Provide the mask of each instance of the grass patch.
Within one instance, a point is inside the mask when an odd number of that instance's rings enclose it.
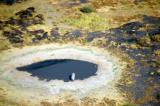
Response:
[[[92,14],[81,14],[77,17],[69,17],[64,19],[63,22],[69,25],[70,25],[74,26],[78,28],[90,30],[95,31],[105,30],[109,27],[107,25],[107,21],[106,19],[101,17],[95,13],[90,13]]]
[[[122,105],[125,106],[136,106],[136,105],[128,103],[129,104]]]

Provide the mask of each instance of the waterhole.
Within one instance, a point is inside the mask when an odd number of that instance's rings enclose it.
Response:
[[[54,59],[52,60],[46,60],[34,63],[24,66],[23,66],[16,68],[20,71],[24,71],[28,72],[32,74],[32,76],[35,76],[42,80],[46,79],[47,81],[54,80],[63,80],[65,82],[71,81],[71,77],[73,74],[74,72],[75,76],[75,80],[83,80],[92,76],[96,75],[97,68],[98,68],[96,64],[89,62],[80,60],[64,59],[58,59],[54,60]]]

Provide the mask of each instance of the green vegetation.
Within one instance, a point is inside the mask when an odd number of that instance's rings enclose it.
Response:
[[[93,8],[90,6],[85,6],[81,8],[80,11],[84,13],[89,13],[93,12]]]
[[[0,0],[0,2],[3,2],[9,5],[11,5],[16,2],[18,1],[16,0]]]
[[[81,14],[77,17],[69,17],[64,19],[63,22],[70,25],[75,26],[75,27],[84,29],[98,31],[96,30],[101,30],[101,31],[106,29],[108,28],[107,24],[107,20],[104,18],[94,13],[90,13],[92,14]]]
[[[129,104],[122,105],[125,106],[136,106],[136,105],[128,103]]]

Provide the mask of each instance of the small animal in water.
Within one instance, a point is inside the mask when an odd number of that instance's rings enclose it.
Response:
[[[69,76],[71,81],[74,81],[75,79],[75,73],[74,72]]]

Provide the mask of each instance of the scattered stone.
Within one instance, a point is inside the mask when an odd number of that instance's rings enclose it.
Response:
[[[32,42],[35,43],[39,41],[35,38],[32,38]]]
[[[73,39],[77,38],[82,37],[83,34],[82,34],[81,30],[74,30],[70,32],[67,32],[64,36],[64,37],[69,39]]]
[[[72,38],[73,37],[75,38],[82,37],[82,31],[80,30],[75,30],[71,31]]]
[[[23,43],[24,40],[18,37],[12,37],[14,38],[10,38],[9,41],[12,43]]]
[[[20,17],[21,19],[25,19],[29,17],[32,17],[33,16],[33,12],[35,12],[35,8],[34,7],[30,7],[25,10],[22,10],[16,13],[16,15]]]
[[[13,18],[12,16],[11,19],[10,17],[8,21],[5,21],[5,24],[16,25],[20,24],[19,23],[18,20]]]
[[[113,28],[108,31],[106,32],[109,32],[110,35],[115,36],[122,36],[124,34],[120,28]]]
[[[37,14],[39,15],[34,16],[42,20],[44,20],[44,16],[41,14]]]
[[[23,34],[20,30],[16,29],[12,29],[11,31],[5,31],[4,30],[3,35],[8,38],[8,40],[12,43],[22,43],[23,41],[23,39],[22,34]]]
[[[4,33],[4,36],[9,37],[17,36],[22,37],[21,35],[23,34],[20,30],[16,29],[12,29],[11,31],[4,31],[3,35]]]
[[[18,15],[21,19],[25,19],[29,17],[32,17],[32,12],[27,10],[23,10],[16,13],[16,15]]]
[[[40,30],[28,31],[28,32],[31,36],[38,35],[42,35],[45,31],[42,29],[38,29]]]
[[[57,39],[60,35],[59,30],[58,32],[58,28],[53,28],[52,30],[51,28],[50,34],[52,39]]]
[[[32,12],[35,12],[35,8],[33,7],[29,7],[26,9]]]
[[[33,37],[32,42],[36,42],[41,40],[48,39],[49,35],[48,37],[48,32],[46,32],[42,29],[38,29],[40,30],[30,31],[28,31],[28,32],[30,36],[34,36],[34,39]]]
[[[42,35],[42,39],[48,39],[49,35],[48,36],[48,32],[44,32],[43,37]]]
[[[44,19],[43,15],[40,14],[36,16],[33,18],[33,24],[43,24]]]
[[[144,24],[140,22],[136,21],[137,22],[132,22],[125,24],[120,27],[122,29],[120,30],[132,31],[137,30],[142,27],[144,26]]]
[[[89,32],[87,38],[86,37],[87,42],[91,42],[94,38],[98,38],[106,36],[104,35],[106,34],[100,31],[95,31],[97,32]]]
[[[23,27],[21,28],[27,28],[25,27],[29,26],[28,20],[22,19],[20,20],[19,21],[19,26]],[[30,23],[30,25],[31,25],[31,24]]]

